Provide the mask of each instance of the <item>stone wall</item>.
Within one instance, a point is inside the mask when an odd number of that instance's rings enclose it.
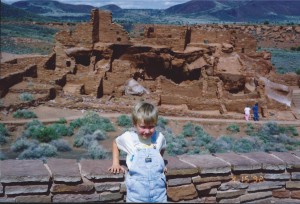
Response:
[[[165,157],[165,161],[168,169],[167,178],[167,186],[168,201],[172,202],[229,203],[300,203],[300,152],[275,152],[269,153],[257,152],[240,154],[232,153],[228,153],[212,155],[182,155],[174,157]],[[67,202],[121,202],[125,201],[126,193],[126,188],[123,174],[111,174],[107,170],[111,164],[111,160],[81,160],[77,162],[75,159],[48,159],[46,164],[39,160],[8,160],[0,161],[0,202],[44,202],[48,203]]]

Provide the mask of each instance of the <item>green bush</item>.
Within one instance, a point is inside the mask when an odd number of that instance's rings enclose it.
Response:
[[[157,125],[158,126],[164,128],[165,128],[168,123],[168,120],[164,118],[159,116],[158,118]]]
[[[32,101],[34,98],[32,94],[31,93],[23,92],[25,93],[22,93],[19,95],[19,99],[23,101],[28,102]]]
[[[97,141],[93,141],[89,146],[88,148],[88,152],[89,156],[93,159],[106,159],[108,156],[107,151],[100,145],[99,145]]]
[[[18,139],[11,145],[11,150],[14,152],[21,152],[30,147],[33,147],[38,145],[38,142],[36,140],[32,141],[31,141],[26,138],[22,138],[22,137]]]
[[[131,127],[133,126],[132,121],[130,117],[126,115],[122,115],[118,117],[117,118],[117,125],[123,127]]]
[[[229,136],[222,136],[217,139],[209,143],[207,143],[206,147],[209,152],[212,153],[222,153],[229,152],[233,149],[232,148],[234,142],[234,138],[233,138]]]
[[[186,122],[188,123],[184,124],[182,133],[184,137],[190,137],[194,136],[195,132],[195,127],[193,123],[190,122]]]
[[[9,133],[7,129],[4,124],[0,123],[0,135],[9,136]]]
[[[18,157],[20,159],[40,159],[44,158],[53,157],[57,155],[57,148],[52,145],[44,143],[42,143],[37,146],[31,147],[23,151]]]
[[[240,139],[235,141],[233,145],[233,150],[234,152],[243,153],[253,152],[253,151],[257,150],[256,148],[258,147],[254,140],[251,138],[242,138]]]
[[[16,118],[27,118],[25,119],[33,118],[37,118],[36,114],[34,112],[24,109],[21,109],[17,110],[17,111],[13,113],[13,117]]]
[[[66,140],[62,139],[57,139],[59,140],[53,140],[49,143],[58,149],[57,150],[57,151],[61,152],[65,152],[73,150],[72,149],[70,145]]]
[[[240,132],[240,127],[236,124],[231,124],[227,127],[227,131],[228,129],[231,133],[235,133]]]
[[[5,160],[6,158],[5,154],[1,151],[0,152],[0,160]]]
[[[251,136],[254,135],[254,128],[253,124],[249,123],[247,123],[247,126],[245,131],[247,135]]]
[[[300,75],[300,68],[296,70],[296,74],[299,75]]]
[[[5,135],[1,134],[0,135],[0,145],[6,144],[8,141],[8,139]]]
[[[91,135],[95,130],[99,129],[109,132],[115,131],[115,129],[112,123],[111,123],[109,119],[102,117],[100,117],[97,113],[92,111],[88,111],[84,116],[84,117],[71,122],[70,125],[73,129],[74,128],[85,126],[92,128],[92,131],[94,131],[90,133]]]
[[[72,128],[68,127],[64,124],[59,123],[55,123],[50,125],[46,128],[50,128],[55,130],[55,131],[58,135],[59,136],[72,136],[74,133]]]
[[[107,139],[107,137],[106,133],[101,130],[97,130],[93,133],[93,137],[94,136],[96,140],[103,140]]]
[[[58,121],[54,123],[65,124],[67,123],[67,120],[64,118],[60,118],[59,121]]]

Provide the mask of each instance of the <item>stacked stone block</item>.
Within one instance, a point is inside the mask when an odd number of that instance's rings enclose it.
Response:
[[[167,193],[169,202],[189,202],[212,203],[300,203],[300,152],[275,152],[269,153],[256,152],[240,154],[229,153],[210,155],[183,155],[175,157],[164,157],[168,168],[167,179]],[[48,159],[46,164],[39,160],[8,160],[0,161],[0,202],[25,202],[38,203],[85,202],[125,202],[126,197],[125,174],[111,174],[107,170],[111,164],[111,160],[83,160],[77,161],[73,159]]]

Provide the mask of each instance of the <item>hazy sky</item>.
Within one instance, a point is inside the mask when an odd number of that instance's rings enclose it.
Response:
[[[177,4],[185,3],[186,2],[190,0],[56,0],[63,3],[78,4],[82,4],[91,5],[97,7],[103,6],[109,4],[115,4],[122,8],[146,8],[161,9],[165,9]],[[17,1],[21,1],[19,0],[1,0],[2,2],[10,4]],[[45,0],[40,0],[43,1],[47,1]]]

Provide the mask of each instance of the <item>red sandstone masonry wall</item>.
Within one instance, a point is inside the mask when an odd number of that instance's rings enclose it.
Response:
[[[239,154],[229,153],[210,155],[183,155],[175,157],[165,157],[168,169],[167,178],[168,190],[167,188],[168,201],[173,202],[181,202],[185,201],[201,203],[245,203],[250,202],[281,203],[285,202],[292,203],[300,203],[300,152],[274,152],[270,154],[261,152]],[[121,202],[125,201],[126,191],[123,174],[112,174],[107,172],[108,167],[112,164],[110,160],[82,160],[78,162],[72,159],[48,159],[46,164],[39,160],[8,160],[0,161],[0,202],[45,202],[49,203],[66,202]]]

